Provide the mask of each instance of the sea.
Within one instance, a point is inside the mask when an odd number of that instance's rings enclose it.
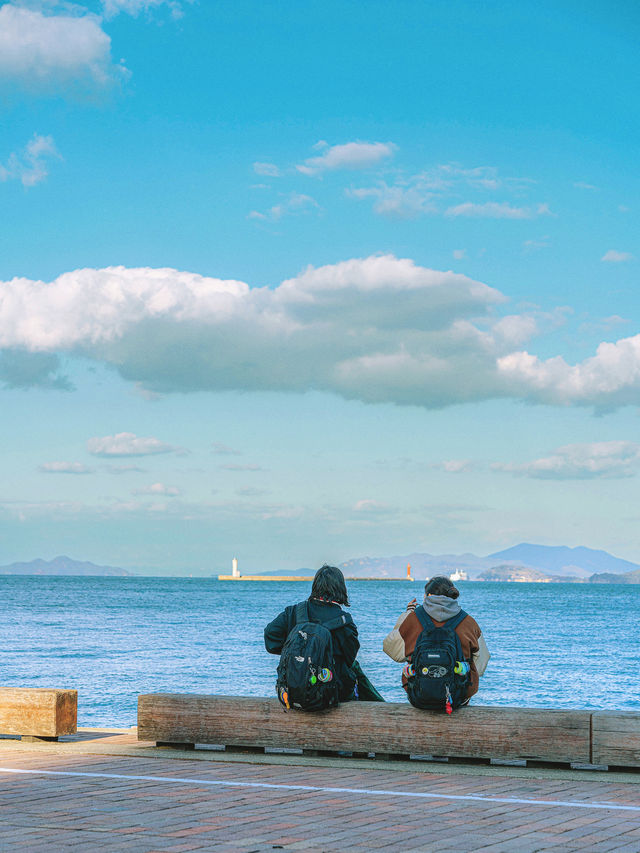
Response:
[[[263,643],[263,627],[286,606],[308,597],[310,586],[307,582],[240,582],[201,578],[1,576],[0,646],[2,658],[1,686],[74,688],[78,690],[78,726],[127,727],[136,724],[137,694],[156,692],[184,692],[229,695],[273,696],[278,657],[266,653]],[[640,585],[476,582],[459,582],[461,605],[480,625],[492,656],[473,704],[527,707],[640,710],[640,665],[639,661]],[[358,627],[361,646],[358,661],[387,701],[407,701],[400,684],[401,666],[384,655],[381,642],[413,596],[422,597],[422,582],[372,580],[348,583],[352,615]]]

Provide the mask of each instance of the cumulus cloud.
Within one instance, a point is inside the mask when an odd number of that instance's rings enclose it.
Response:
[[[621,263],[633,260],[634,256],[628,252],[622,252],[611,249],[605,253],[601,259],[601,261],[611,263]]]
[[[132,433],[124,432],[111,436],[90,438],[87,442],[87,450],[93,455],[101,457],[120,457],[154,455],[175,452],[179,449],[152,437],[139,437]]]
[[[7,388],[36,388],[69,391],[73,389],[73,385],[61,372],[62,368],[59,356],[53,353],[8,348],[3,350],[0,343],[0,380]]]
[[[52,137],[35,134],[22,151],[10,155],[5,165],[0,165],[0,181],[5,181],[13,179],[18,180],[26,187],[32,187],[44,180],[48,174],[48,160],[60,157]]]
[[[331,146],[323,141],[318,143],[315,147],[323,152],[318,156],[309,158],[302,164],[296,165],[297,171],[310,176],[315,176],[327,171],[363,169],[376,165],[393,155],[396,146],[391,143],[372,142],[363,142],[357,141]]]
[[[540,479],[575,480],[630,477],[635,475],[640,467],[640,444],[628,441],[607,441],[601,442],[565,445],[559,448],[549,455],[523,464],[506,463],[496,463],[491,466],[493,470]]]
[[[498,368],[511,392],[531,401],[557,405],[569,405],[573,404],[593,406],[602,410],[612,409],[622,405],[640,405],[640,334],[613,343],[604,342],[599,345],[595,355],[575,365],[570,365],[560,355],[544,360],[525,351],[515,352],[497,359]]]
[[[12,3],[6,3],[0,7],[0,79],[15,80],[32,87],[50,89],[74,81],[103,87],[127,72],[122,66],[114,67],[111,57],[111,39],[102,29],[100,17],[90,14],[79,15],[69,12],[49,14]],[[71,7],[75,13],[79,7]]]
[[[153,392],[244,390],[297,392],[330,391],[348,399],[438,407],[469,401],[505,397],[555,405],[591,405],[601,408],[640,403],[640,335],[601,345],[593,357],[571,366],[560,355],[543,360],[525,350],[530,338],[539,333],[538,316],[530,312],[500,316],[496,309],[507,300],[499,291],[461,274],[429,269],[387,254],[309,268],[274,288],[253,287],[241,281],[216,279],[169,269],[86,269],[64,274],[50,283],[19,278],[0,284],[0,376],[7,358],[37,359],[30,372],[34,385],[57,388],[61,382],[59,356],[88,358],[115,368],[122,377]],[[91,440],[90,451],[107,457],[180,451],[159,441],[125,433]],[[14,384],[30,385],[29,368],[14,364]]]
[[[169,486],[159,482],[149,485],[149,486],[132,490],[131,494],[136,495],[147,495],[156,496],[175,497],[182,494],[181,490],[175,486]]]
[[[79,462],[53,461],[51,462],[46,462],[40,465],[38,470],[44,473],[79,474],[89,474],[94,470]]]

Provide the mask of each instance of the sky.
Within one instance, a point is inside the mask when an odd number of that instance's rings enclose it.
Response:
[[[146,573],[208,575],[227,570],[236,556],[242,571],[284,571],[361,557],[423,552],[488,554],[521,542],[601,548],[640,563],[638,480],[640,473],[640,299],[639,292],[640,10],[635,2],[388,0],[101,0],[79,2],[0,2],[0,565],[61,555]]]

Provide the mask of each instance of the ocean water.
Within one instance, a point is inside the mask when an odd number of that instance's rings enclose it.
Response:
[[[240,582],[182,578],[90,578],[1,576],[0,648],[2,656],[1,686],[77,688],[79,725],[129,726],[136,723],[137,694],[154,691],[273,696],[277,658],[264,652],[263,627],[285,606],[309,595],[308,582]],[[638,632],[640,621],[640,585],[534,584],[461,582],[461,606],[479,622],[492,656],[474,704],[540,707],[640,710],[640,674]],[[362,667],[388,701],[406,701],[400,682],[400,666],[382,654],[382,640],[410,599],[422,593],[423,583],[364,581],[350,584],[351,612],[359,629]]]

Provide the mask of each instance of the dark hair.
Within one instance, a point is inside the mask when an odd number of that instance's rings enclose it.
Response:
[[[449,578],[442,576],[437,576],[430,579],[425,586],[425,593],[428,595],[443,595],[456,600],[459,596],[459,591],[454,585]]]
[[[343,574],[339,568],[325,564],[316,573],[313,580],[312,588],[310,597],[334,602],[346,606],[350,606],[345,582]]]

